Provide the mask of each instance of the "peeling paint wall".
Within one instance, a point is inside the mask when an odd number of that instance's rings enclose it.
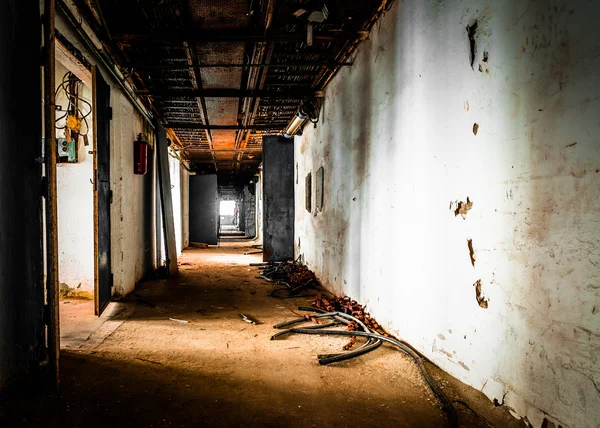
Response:
[[[443,369],[507,406],[538,428],[544,419],[570,427],[597,427],[600,420],[600,180],[600,47],[595,32],[600,3],[592,1],[441,1],[397,0],[358,52],[353,67],[342,70],[328,88],[319,126],[307,125],[296,143],[296,249],[328,288],[360,300],[385,327],[412,344]],[[305,211],[305,176],[324,167],[323,211],[316,213]]]
[[[111,206],[111,259],[114,282],[113,293],[124,295],[132,291],[143,275],[153,269],[146,251],[148,244],[148,237],[153,233],[154,223],[152,218],[153,202],[146,194],[149,186],[154,187],[152,174],[133,175],[133,144],[139,133],[143,132],[143,121],[142,117],[108,72],[88,49],[61,13],[57,10],[56,21],[56,28],[78,49],[82,52],[91,64],[98,65],[104,77],[111,87],[111,104],[113,111],[113,119],[111,123],[111,189],[113,193],[113,202]]]

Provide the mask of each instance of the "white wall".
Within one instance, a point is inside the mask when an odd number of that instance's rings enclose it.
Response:
[[[353,67],[343,69],[328,88],[319,127],[305,126],[303,138],[297,137],[296,247],[327,287],[360,300],[384,326],[413,345],[449,373],[502,402],[539,428],[544,417],[570,427],[597,427],[600,420],[600,136],[600,45],[595,34],[600,7],[599,1],[444,1],[398,0],[359,51]],[[324,211],[315,217],[304,209],[304,176],[325,167]],[[470,66],[467,26],[478,20],[474,68]],[[456,202],[468,198],[474,203],[466,218],[455,216]],[[479,279],[488,302],[487,310],[478,304],[475,284]],[[475,266],[470,262],[469,238],[475,252]],[[480,126],[476,137],[473,132],[474,122]]]
[[[263,173],[261,169],[258,175],[259,179],[256,185],[256,193],[255,197],[256,205],[256,236],[255,241],[257,245],[263,245]]]
[[[181,170],[180,162],[174,157],[169,155],[169,167],[171,187],[172,196],[173,212],[175,231],[177,254],[177,256],[181,255],[183,247],[183,233],[182,210],[182,185],[180,168]]]
[[[189,247],[189,173],[183,166],[180,170],[181,194],[181,204],[182,240],[181,245],[183,249]]]
[[[115,85],[111,85],[111,105],[113,109],[113,119],[111,123],[111,188],[113,192],[113,202],[111,206],[111,258],[115,287],[114,292],[123,295],[133,291],[136,282],[141,279],[148,267],[144,266],[145,257],[144,250],[146,244],[144,230],[147,220],[144,208],[144,181],[147,175],[134,175],[133,170],[133,145],[138,135],[143,129],[143,120],[126,96]]]
[[[61,13],[57,11],[56,20],[56,27],[74,45],[82,52],[90,63],[99,66],[103,76],[111,86],[111,105],[113,109],[113,119],[111,123],[111,189],[113,193],[113,202],[111,206],[111,260],[114,277],[114,286],[113,293],[123,295],[131,292],[144,273],[152,269],[148,264],[145,252],[152,232],[151,211],[151,200],[144,200],[144,188],[152,184],[152,175],[133,175],[133,144],[138,134],[143,131],[143,118],[107,70],[87,48]]]
[[[88,147],[78,142],[78,163],[58,163],[57,168],[58,244],[59,272],[59,283],[64,284],[62,291],[68,291],[64,286],[70,287],[69,293],[75,293],[81,297],[93,297],[94,285],[94,238],[93,215],[93,184],[89,181],[93,179],[93,156],[87,152],[93,150],[93,127],[92,114],[86,118],[90,129],[88,135],[89,143]],[[57,60],[56,65],[56,86],[60,86],[63,77],[69,70]],[[62,116],[67,109],[68,99],[61,90],[57,96],[56,104],[62,106],[62,112],[57,112],[57,117]],[[82,85],[80,94],[81,98],[91,103],[92,99],[91,88]],[[56,130],[57,138],[65,138],[64,130]],[[88,112],[87,107],[82,103],[80,107],[84,114]],[[65,118],[56,124],[60,127],[64,126]],[[83,130],[87,129],[83,124]]]
[[[173,213],[175,225],[175,233],[176,239],[177,255],[180,256],[183,250],[189,246],[189,174],[178,159],[169,155],[169,166],[171,185],[173,209]]]

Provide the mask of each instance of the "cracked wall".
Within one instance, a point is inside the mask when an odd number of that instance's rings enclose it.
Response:
[[[296,137],[296,249],[328,288],[361,301],[385,327],[417,348],[446,371],[507,406],[538,428],[545,419],[561,426],[596,427],[600,418],[600,273],[598,267],[600,260],[600,85],[596,74],[600,66],[600,46],[591,34],[600,6],[597,2],[540,1],[405,1],[396,3],[373,30],[369,40],[359,49],[353,67],[342,69],[329,86],[318,126],[305,125],[303,137]],[[326,172],[323,210],[316,215],[305,210],[305,175],[323,166]],[[476,31],[464,31],[476,21]]]

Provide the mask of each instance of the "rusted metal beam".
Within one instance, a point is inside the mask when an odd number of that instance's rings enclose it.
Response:
[[[210,42],[285,42],[294,43],[303,42],[307,39],[305,32],[293,33],[268,33],[252,31],[214,31],[196,32],[193,34],[186,34],[185,32],[169,33],[137,34],[128,34],[124,33],[111,35],[114,41],[128,42],[140,41],[145,42],[166,42],[164,43],[183,42],[201,43]],[[358,33],[338,30],[334,30],[326,32],[319,32],[313,35],[314,42],[323,42],[340,41],[368,36],[368,32],[359,31]]]
[[[164,125],[166,128],[177,129],[217,130],[279,130],[284,128],[288,123],[280,122],[282,123],[277,123],[262,125],[211,125],[192,123],[168,123]]]
[[[203,68],[289,68],[312,67],[326,67],[330,68],[352,66],[352,62],[337,63],[333,62],[294,62],[296,63],[285,64],[281,63],[263,64],[258,64],[226,63],[220,64],[216,63],[212,64],[197,64],[198,68],[202,69]],[[184,64],[159,64],[151,65],[137,63],[139,64],[134,64],[130,67],[140,70],[152,70],[169,71],[193,69],[194,65]]]
[[[207,153],[211,152],[218,153],[224,153],[245,152],[262,152],[262,148],[257,148],[235,149],[211,149],[191,147],[184,147],[180,150],[191,152],[202,152]]]
[[[183,97],[222,98],[265,98],[302,99],[308,97],[324,97],[323,91],[316,91],[312,89],[308,89],[294,90],[288,89],[284,91],[262,90],[246,90],[223,88],[208,88],[202,89],[163,89],[141,90],[136,90],[136,95],[163,97]]]
[[[198,92],[198,96],[204,119],[204,122],[208,127],[210,123],[208,115],[208,111],[206,101],[206,97],[204,93],[203,83],[200,68],[198,67],[199,63],[196,43],[188,34],[185,40],[189,53],[193,68],[196,85]],[[181,4],[181,11],[186,21],[187,27],[192,27],[192,16],[190,12],[189,2],[184,0]],[[209,144],[213,149],[213,143],[212,134],[210,128],[206,128],[206,134]],[[215,169],[217,168],[216,162],[214,165]]]
[[[227,160],[217,161],[216,163],[219,165],[228,164],[232,164],[232,166],[237,163],[246,164],[254,164],[259,165],[262,161],[262,159],[258,159],[254,160],[240,160],[242,161]],[[211,164],[214,162],[211,160],[193,160],[189,161],[195,164]]]

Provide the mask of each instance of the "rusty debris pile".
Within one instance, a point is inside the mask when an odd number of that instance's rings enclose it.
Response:
[[[280,287],[276,288],[269,293],[270,297],[286,299],[288,298],[311,297],[315,294],[299,294],[304,290],[317,287],[320,285],[313,272],[300,262],[299,258],[294,261],[283,262],[279,263],[264,263],[252,264],[252,266],[257,266],[262,271],[257,278],[270,282]]]
[[[313,307],[329,312],[343,312],[353,316],[364,323],[367,326],[373,330],[382,332],[386,336],[388,336],[381,328],[377,321],[371,317],[369,313],[365,312],[365,309],[362,305],[348,297],[339,297],[327,298],[318,293],[316,299],[313,303]],[[358,326],[355,322],[353,324]]]
[[[364,311],[364,307],[348,297],[326,298],[318,293],[313,307],[299,307],[298,310],[308,312],[302,317],[277,324],[273,328],[281,330],[272,336],[271,341],[293,334],[328,335],[350,337],[350,342],[344,346],[344,352],[333,354],[322,354],[317,356],[319,364],[324,365],[351,359],[370,352],[380,347],[384,341],[394,346],[408,356],[414,361],[428,385],[441,404],[447,416],[447,427],[457,427],[458,417],[452,401],[445,394],[426,369],[423,358],[409,345],[382,332],[379,324]],[[361,346],[353,350],[357,337],[362,337],[367,339]],[[293,327],[298,324],[311,322],[311,324]]]

